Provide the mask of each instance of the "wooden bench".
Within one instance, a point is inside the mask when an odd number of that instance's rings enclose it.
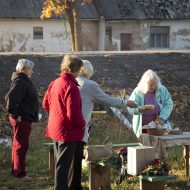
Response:
[[[171,180],[175,180],[176,178],[177,177],[173,175],[163,176],[141,176],[143,175],[139,176],[140,180],[140,190],[164,190],[165,182]]]
[[[49,169],[51,174],[54,175],[55,168],[55,164],[54,151],[54,143],[45,143],[43,144],[49,148]],[[113,144],[113,148],[115,149],[120,147],[123,146],[130,147],[139,146],[139,143],[127,143],[125,144]]]
[[[43,144],[49,148],[49,170],[51,175],[54,175],[55,169],[55,164],[54,149],[54,143],[45,143]]]

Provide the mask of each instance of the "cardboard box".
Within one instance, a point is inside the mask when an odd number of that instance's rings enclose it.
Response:
[[[145,165],[149,163],[155,159],[155,148],[153,147],[141,146],[137,146],[139,147],[128,147],[128,166],[127,171],[128,169],[128,174],[133,175],[137,175],[141,173],[144,169]]]

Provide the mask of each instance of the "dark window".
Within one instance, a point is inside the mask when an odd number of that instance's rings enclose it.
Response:
[[[112,27],[106,27],[106,35],[111,42],[112,36]]]
[[[33,27],[33,39],[43,39],[43,27]]]
[[[153,48],[169,48],[169,27],[165,26],[152,26],[150,29],[150,47]]]

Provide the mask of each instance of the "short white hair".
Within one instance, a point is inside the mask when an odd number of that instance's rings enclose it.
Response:
[[[87,78],[90,79],[94,73],[94,69],[91,63],[89,62],[91,61],[85,60],[81,60],[83,61],[83,65],[80,70],[79,76],[82,76]]]
[[[148,92],[148,82],[153,80],[154,81],[157,83],[157,88],[159,88],[161,84],[161,81],[158,75],[152,70],[147,70],[143,75],[138,85],[138,90],[145,94]]]
[[[17,64],[16,68],[16,72],[20,73],[20,71],[21,73],[23,69],[26,68],[33,68],[34,67],[34,63],[31,61],[27,59],[20,59]]]

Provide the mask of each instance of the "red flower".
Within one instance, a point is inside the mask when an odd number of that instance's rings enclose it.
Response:
[[[160,162],[158,161],[160,160],[156,159],[154,161],[154,166],[158,166]]]
[[[119,154],[120,154],[121,151],[126,151],[127,153],[127,147],[123,146],[121,147],[116,151],[118,155]]]

